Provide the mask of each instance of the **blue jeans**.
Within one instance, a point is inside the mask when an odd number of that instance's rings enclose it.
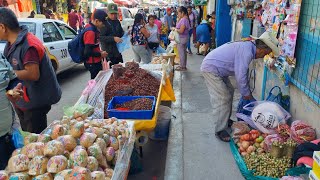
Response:
[[[191,36],[193,33],[193,28],[189,30],[189,37],[188,41],[187,46],[188,51],[191,52],[191,45],[190,40],[191,42]]]

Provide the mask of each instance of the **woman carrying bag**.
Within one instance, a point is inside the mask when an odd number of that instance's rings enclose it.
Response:
[[[148,31],[145,26],[144,18],[142,14],[139,13],[135,15],[134,25],[133,25],[131,34],[132,36],[131,40],[132,46],[133,51],[135,56],[134,58],[135,62],[140,63],[147,64],[151,62],[152,57],[148,49],[147,42],[147,38],[151,37],[150,36],[150,34]]]
[[[160,45],[160,43],[159,39],[160,35],[159,32],[158,27],[155,23],[156,16],[154,15],[149,15],[148,18],[148,24],[146,26],[147,30],[149,31],[150,35],[148,39],[148,44],[149,52],[152,56],[152,53],[153,51],[157,53],[158,54],[162,53],[166,53],[166,49],[165,51]]]
[[[177,67],[176,70],[181,71],[185,71],[188,69],[186,68],[187,62],[187,53],[186,49],[189,38],[190,21],[188,15],[187,8],[182,6],[178,8],[178,16],[179,20],[176,26],[177,27],[172,29],[172,30],[178,32],[180,41],[181,42],[177,44],[180,61],[180,66]]]

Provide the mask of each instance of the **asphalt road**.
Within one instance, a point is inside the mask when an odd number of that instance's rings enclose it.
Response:
[[[76,103],[80,96],[87,83],[90,78],[90,74],[83,65],[77,65],[77,66],[58,75],[57,77],[60,85],[62,89],[62,98],[57,104],[53,105],[51,110],[48,114],[48,124],[55,120],[60,120],[63,116],[63,108],[68,106],[72,106]],[[167,147],[167,141],[155,141],[149,140],[149,143],[143,147],[143,157],[138,160],[142,165],[143,171],[137,174],[133,174],[129,175],[128,180],[136,180],[147,179],[158,180],[164,179],[164,173],[166,157]],[[134,57],[131,49],[124,51],[123,55],[124,61],[130,61]]]

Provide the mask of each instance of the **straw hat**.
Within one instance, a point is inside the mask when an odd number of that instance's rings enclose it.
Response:
[[[269,32],[265,32],[258,38],[259,37],[250,36],[255,40],[260,40],[264,42],[268,47],[270,47],[275,56],[279,56],[279,52],[278,43],[279,43],[276,37],[275,37],[271,34]]]

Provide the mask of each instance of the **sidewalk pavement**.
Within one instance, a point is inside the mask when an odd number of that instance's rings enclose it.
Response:
[[[222,142],[215,137],[214,130],[214,117],[212,117],[212,109],[208,92],[205,81],[200,72],[200,66],[204,56],[194,55],[188,55],[188,71],[184,72],[179,72],[175,71],[174,85],[175,93],[177,101],[172,106],[172,114],[177,117],[171,121],[170,134],[168,142],[165,176],[165,180],[234,180],[232,179],[240,180],[244,179],[240,172],[232,155],[230,150],[229,143]],[[238,98],[234,100],[237,105]]]

